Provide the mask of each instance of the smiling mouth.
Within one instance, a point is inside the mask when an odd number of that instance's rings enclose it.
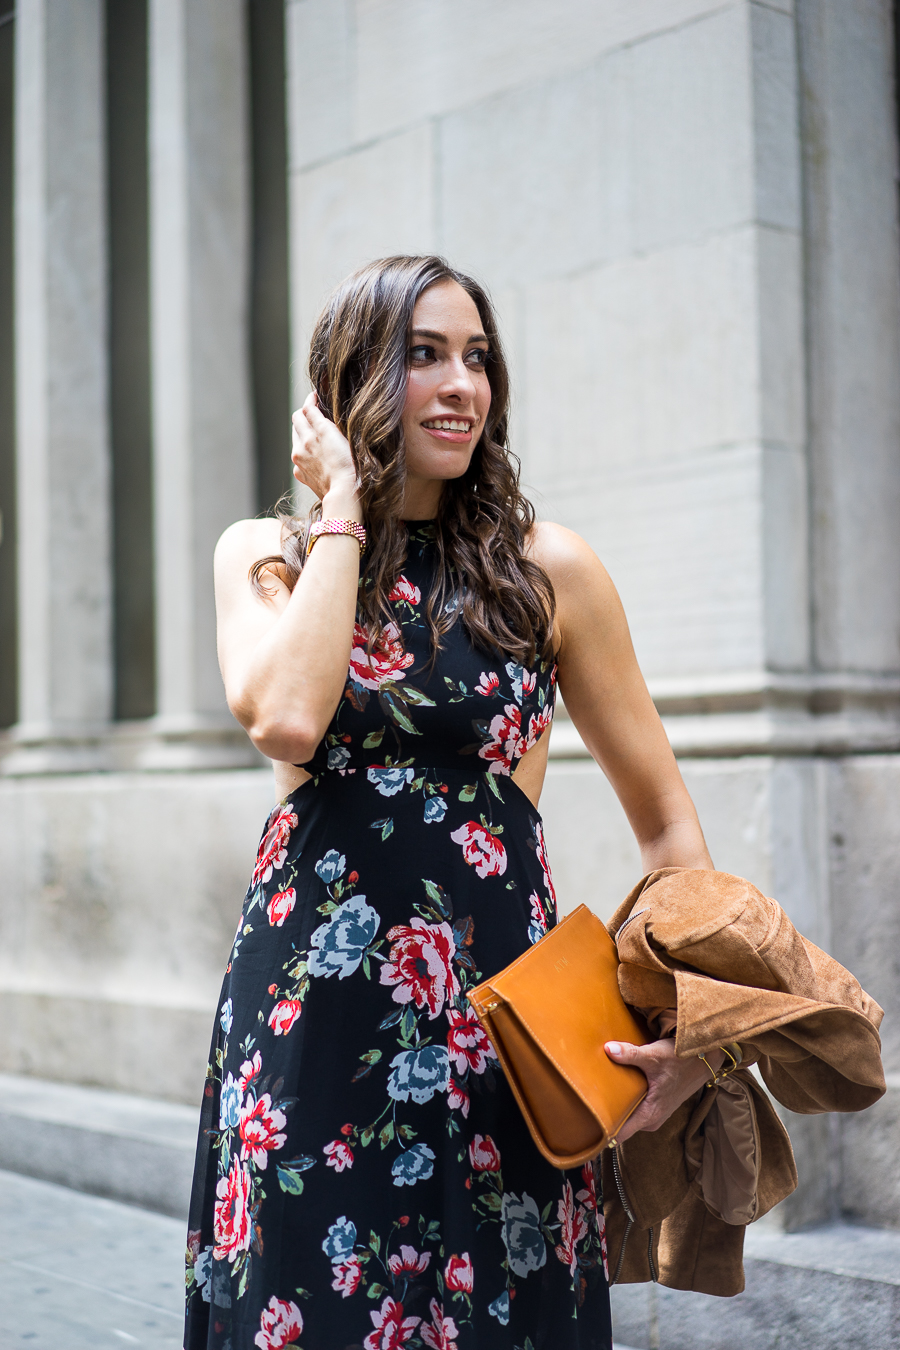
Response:
[[[422,423],[423,427],[430,430],[439,430],[459,432],[470,432],[475,423],[470,419],[461,419],[443,418],[441,419],[431,419]]]

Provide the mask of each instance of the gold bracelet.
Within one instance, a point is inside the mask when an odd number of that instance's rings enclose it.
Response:
[[[361,554],[365,547],[366,539],[366,532],[364,526],[357,522],[338,518],[331,518],[314,523],[309,529],[306,552],[308,557],[311,553],[314,545],[321,536],[327,534],[352,536],[357,540]]]
[[[730,1067],[718,1071],[713,1070],[705,1055],[698,1055],[699,1059],[704,1063],[711,1076],[711,1080],[704,1085],[708,1087],[713,1087],[733,1073],[742,1063],[743,1057],[740,1046],[736,1041],[719,1047],[731,1061]]]

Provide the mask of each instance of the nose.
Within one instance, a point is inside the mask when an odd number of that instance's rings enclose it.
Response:
[[[467,403],[473,399],[476,391],[476,386],[472,376],[472,372],[461,357],[455,357],[449,365],[440,392],[444,396],[457,398]]]

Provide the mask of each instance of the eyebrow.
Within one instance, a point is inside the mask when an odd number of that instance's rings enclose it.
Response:
[[[412,337],[424,337],[444,343],[448,341],[446,335],[433,330],[421,329],[416,328],[412,332]],[[471,336],[467,339],[467,343],[480,342],[487,342],[488,340],[485,334],[479,333]]]

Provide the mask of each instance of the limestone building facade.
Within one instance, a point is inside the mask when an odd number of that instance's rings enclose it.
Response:
[[[387,252],[438,250],[488,283],[500,310],[515,375],[514,443],[540,514],[578,529],[602,557],[622,593],[643,668],[700,813],[717,867],[745,875],[783,903],[802,930],[845,962],[884,1006],[888,1097],[865,1116],[792,1121],[804,1182],[783,1213],[792,1226],[838,1215],[900,1227],[900,899],[900,302],[895,5],[880,0],[352,0],[21,0],[0,6],[0,358],[0,1069],[193,1101],[198,1093],[222,967],[261,824],[272,802],[271,774],[227,712],[216,663],[210,563],[215,538],[231,520],[268,508],[289,482],[288,412],[304,396],[304,346],[323,296],[354,264]],[[639,876],[639,858],[618,803],[560,710],[543,806],[560,900],[609,912]]]

